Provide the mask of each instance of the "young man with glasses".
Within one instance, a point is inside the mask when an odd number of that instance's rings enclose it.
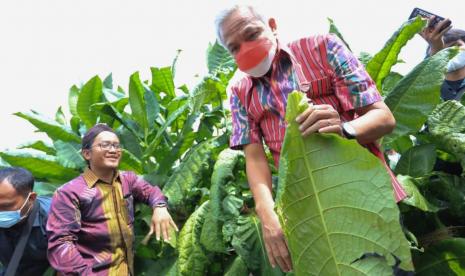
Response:
[[[169,227],[177,228],[166,208],[166,199],[158,187],[151,185],[131,172],[117,171],[122,154],[118,136],[111,128],[103,124],[97,124],[86,133],[82,140],[82,155],[89,165],[83,174],[67,183],[58,189],[53,198],[47,228],[49,241],[48,250],[48,257],[51,264],[58,272],[64,275],[134,275],[133,261],[134,247],[134,233],[133,229],[134,217],[134,201],[143,202],[153,208],[151,227],[158,240],[162,235],[165,240],[169,239]]]

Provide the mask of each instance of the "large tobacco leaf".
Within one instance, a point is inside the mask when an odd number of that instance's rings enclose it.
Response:
[[[228,219],[235,219],[236,217],[226,213],[223,207],[223,201],[227,195],[226,187],[229,181],[231,181],[235,179],[233,172],[236,165],[239,160],[243,155],[242,151],[228,149],[224,149],[219,155],[214,167],[213,173],[211,177],[210,198],[210,210],[205,220],[205,224],[202,229],[201,241],[208,251],[221,252],[226,251],[226,246],[223,239],[222,227],[225,220]],[[242,202],[240,202],[240,206],[242,206]]]
[[[396,174],[408,175],[414,177],[420,177],[425,175],[429,173],[433,170],[436,159],[436,148],[434,144],[426,144],[415,146],[409,149],[404,153],[402,155],[396,166],[395,170]]]
[[[417,133],[425,123],[429,115],[440,101],[440,87],[444,79],[445,70],[449,60],[457,54],[457,49],[452,48],[448,48],[423,61],[418,65],[400,81],[397,84],[387,96],[385,102],[392,112],[396,120],[396,126],[393,132],[384,138],[384,144],[388,145],[398,138],[405,135]]]
[[[56,157],[26,149],[24,150],[13,150],[0,152],[0,157],[7,161],[9,165],[22,167],[29,170],[33,174],[35,178],[42,179],[52,182],[59,182],[63,183],[70,180],[81,173],[75,169],[65,167],[59,164]]]
[[[391,37],[386,43],[382,50],[375,55],[367,64],[366,68],[368,73],[376,83],[379,91],[381,91],[383,81],[385,77],[389,75],[391,69],[398,61],[398,56],[403,46],[417,33],[425,26],[426,20],[417,17],[417,18],[402,25]]]
[[[38,131],[46,133],[52,140],[61,140],[67,142],[75,142],[80,143],[81,141],[80,137],[71,130],[68,126],[62,125],[55,121],[45,117],[33,111],[31,112],[18,112],[13,114],[24,119],[28,121],[36,127]]]
[[[233,237],[232,244],[236,252],[244,261],[250,271],[254,272],[253,275],[270,276],[280,276],[285,274],[279,269],[278,266],[273,269],[270,264],[267,255],[262,233],[261,224],[258,217],[254,214],[239,216],[237,220],[237,227]]]
[[[197,210],[193,212],[183,227],[179,235],[178,242],[179,257],[177,261],[177,268],[179,275],[188,275],[192,276],[199,275],[205,275],[207,268],[208,260],[205,249],[201,246],[200,240],[201,230],[204,223],[205,217],[208,211],[208,201],[202,204]]]
[[[408,242],[402,232],[399,221],[399,211],[395,202],[389,176],[384,167],[375,156],[359,145],[356,141],[344,139],[338,136],[315,134],[303,139],[294,118],[309,106],[302,93],[294,92],[289,95],[286,116],[288,124],[281,154],[279,173],[279,186],[277,202],[277,209],[290,249],[294,270],[297,275],[393,275],[389,267],[395,264],[394,255],[400,260],[400,268],[408,270],[413,270]],[[370,252],[370,257],[360,258]]]
[[[91,105],[97,103],[101,100],[102,96],[102,87],[103,85],[101,79],[97,76],[95,76],[84,85],[80,91],[78,97],[76,105],[76,110],[80,118],[85,125],[89,129],[97,122],[98,114],[90,109]]]
[[[461,160],[463,169],[465,166],[465,107],[459,101],[446,101],[436,107],[428,119],[428,126],[431,134],[437,141],[439,146],[444,150],[455,155],[455,156]]]
[[[216,139],[212,139],[200,143],[191,149],[187,156],[169,178],[163,189],[164,194],[169,198],[170,204],[174,209],[181,207],[188,195],[189,191],[197,185],[201,181],[202,173],[208,166],[208,163],[215,147],[217,146]]]

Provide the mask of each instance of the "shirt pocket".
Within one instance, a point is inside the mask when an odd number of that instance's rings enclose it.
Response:
[[[308,97],[312,99],[317,98],[326,97],[334,93],[333,92],[333,91],[330,77],[325,76],[321,78],[309,80],[307,84],[308,88],[306,92]]]

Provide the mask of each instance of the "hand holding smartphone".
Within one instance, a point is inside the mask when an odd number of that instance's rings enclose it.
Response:
[[[429,28],[433,28],[440,22],[444,20],[445,20],[445,18],[432,13],[419,8],[414,8],[412,12],[409,17],[409,19],[415,18],[418,15],[425,18],[432,19],[431,21],[430,19],[428,26]],[[451,21],[447,19],[447,20],[444,24],[439,31],[440,33],[451,25]]]

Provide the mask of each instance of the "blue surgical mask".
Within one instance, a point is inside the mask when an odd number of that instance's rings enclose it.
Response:
[[[465,67],[465,49],[462,48],[458,54],[453,58],[449,61],[448,65],[447,72],[452,72],[462,68]]]
[[[29,193],[28,197],[20,208],[20,209],[13,211],[4,211],[0,212],[0,228],[9,228],[15,225],[23,219],[25,218],[25,216],[21,217],[21,211],[24,207],[28,201],[31,193]]]

